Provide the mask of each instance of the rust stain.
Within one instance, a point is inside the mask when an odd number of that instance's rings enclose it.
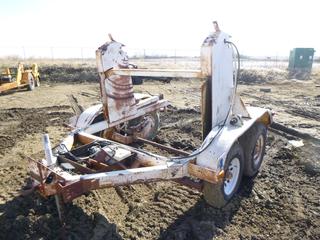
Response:
[[[208,168],[204,167],[191,163],[189,163],[188,166],[188,171],[190,175],[206,181],[212,183],[216,183],[221,180],[221,179],[217,177],[217,173],[214,171]]]

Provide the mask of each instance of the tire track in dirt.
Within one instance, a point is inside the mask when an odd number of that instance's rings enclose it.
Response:
[[[314,157],[314,146],[295,150],[290,148],[286,139],[275,134],[271,133],[268,138],[268,146],[263,168],[260,173],[253,179],[244,178],[240,191],[227,206],[220,210],[210,207],[203,199],[202,194],[193,189],[170,182],[152,183],[121,187],[117,190],[112,188],[96,190],[98,194],[92,193],[79,197],[71,204],[67,204],[66,219],[67,225],[64,232],[60,227],[54,199],[47,199],[41,198],[35,194],[25,197],[20,197],[17,193],[27,176],[27,171],[24,164],[0,168],[0,223],[2,227],[0,234],[0,239],[58,239],[62,234],[71,239],[207,239],[259,239],[300,238],[320,239],[319,225],[320,207],[319,191],[320,174],[314,167],[304,163]],[[172,124],[161,129],[158,140],[170,145],[176,142],[180,142],[179,148],[195,149],[201,142],[201,135],[200,116],[197,111],[181,110],[179,112],[167,113],[163,115],[164,123]],[[36,118],[32,133],[45,131],[48,126],[59,126],[69,115],[68,108],[43,108],[32,111],[21,109],[12,109],[7,112],[0,110],[0,117],[11,119],[15,122],[20,122],[20,118],[30,121]],[[23,140],[24,136],[28,135],[29,131],[24,132],[14,129],[10,130],[6,124],[1,123],[1,128],[6,130],[6,136],[16,140],[16,134],[20,133],[17,139]],[[61,119],[57,119],[61,111]]]
[[[202,195],[196,191],[174,183],[162,183],[158,184],[154,184],[154,189],[151,193],[151,195],[147,195],[147,198],[140,198],[137,203],[137,196],[130,193],[128,194],[132,196],[127,196],[130,206],[129,211],[125,220],[125,224],[124,229],[120,229],[120,234],[124,236],[124,238],[135,239],[149,239],[159,235],[161,231],[171,224],[177,217],[187,211],[199,198]],[[137,186],[138,192],[141,192],[141,185]]]
[[[23,108],[15,108],[0,110],[0,156],[6,154],[4,153],[8,151],[15,146],[16,142],[24,139],[28,135],[39,133],[45,133],[48,126],[60,126],[64,123],[73,115],[69,106],[52,106],[54,107],[36,108],[27,109]]]

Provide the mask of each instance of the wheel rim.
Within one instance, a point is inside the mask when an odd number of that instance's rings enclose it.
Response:
[[[155,127],[155,121],[156,121],[154,117],[150,114],[149,114],[145,116],[144,117],[144,121],[146,121],[146,125],[142,128],[140,133],[141,135],[141,137],[145,138],[149,138],[150,135],[151,137],[152,138],[154,134],[152,133],[156,130],[154,129]]]
[[[262,155],[264,143],[264,139],[263,135],[260,135],[258,139],[257,140],[256,144],[254,148],[253,157],[253,162],[254,166],[257,166],[259,163]]]
[[[34,85],[34,78],[32,77],[30,77],[29,82],[30,86],[33,87]]]
[[[149,113],[139,119],[139,121],[137,125],[141,124],[138,128],[134,129],[132,133],[134,136],[143,138],[151,140],[155,137],[158,131],[158,117],[157,113]]]
[[[226,177],[224,181],[224,191],[226,195],[230,195],[234,190],[236,188],[240,172],[240,162],[239,158],[236,157],[231,160],[228,166],[226,173]]]

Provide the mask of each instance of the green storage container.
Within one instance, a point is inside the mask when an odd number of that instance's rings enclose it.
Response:
[[[295,48],[290,51],[290,52],[288,69],[291,76],[302,78],[308,78],[311,72],[315,50],[312,48]]]

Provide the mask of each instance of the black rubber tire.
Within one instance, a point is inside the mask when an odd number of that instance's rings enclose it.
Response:
[[[159,130],[160,122],[159,112],[158,111],[154,111],[154,112],[147,113],[146,115],[142,117],[139,117],[130,121],[129,120],[129,125],[133,126],[138,124],[143,121],[143,118],[145,117],[149,117],[153,119],[154,126],[153,124],[151,131],[146,134],[142,134],[138,132],[133,132],[132,134],[135,136],[141,137],[149,140],[153,140],[156,137]]]
[[[152,112],[151,115],[154,119],[155,123],[154,124],[152,131],[148,134],[147,139],[152,140],[156,137],[159,131],[160,121],[160,119],[159,112],[155,111],[156,112]]]
[[[39,75],[36,79],[35,83],[35,87],[40,87],[40,79]]]
[[[261,166],[265,152],[266,145],[267,127],[262,123],[255,123],[248,131],[241,140],[243,143],[245,160],[244,173],[245,176],[251,177],[255,176],[258,172]],[[255,148],[257,144],[260,137],[261,137],[260,141],[263,141],[260,151],[262,153],[260,154],[259,155],[256,162],[254,157],[255,153]]]
[[[207,203],[216,208],[221,208],[227,204],[229,200],[233,197],[238,190],[242,179],[244,164],[244,155],[243,150],[240,144],[239,143],[235,143],[231,148],[227,156],[227,158],[224,166],[225,176],[223,180],[223,181],[218,184],[213,184],[208,182],[204,182],[203,192],[204,196],[204,200],[205,199]],[[227,174],[227,170],[232,159],[236,158],[236,156],[239,160],[240,164],[240,169],[238,177],[235,188],[233,190],[230,194],[226,195],[225,192],[224,188],[224,184]]]
[[[30,72],[28,75],[28,90],[30,91],[34,90],[35,86],[35,80],[32,74]]]

